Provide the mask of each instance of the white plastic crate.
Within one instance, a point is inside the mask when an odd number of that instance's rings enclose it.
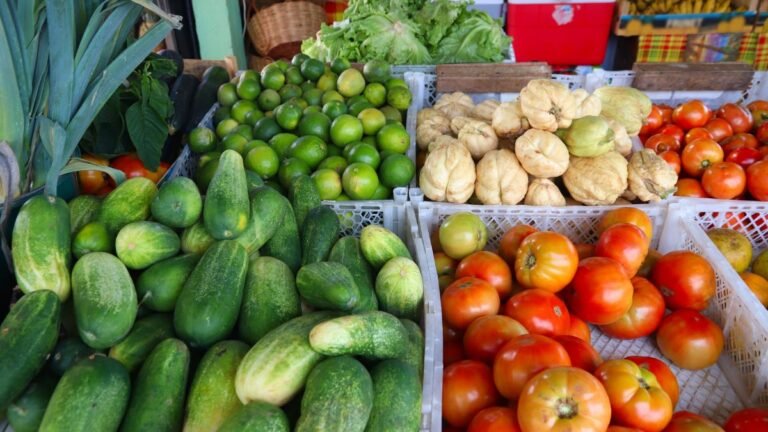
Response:
[[[765,381],[767,375],[764,370],[759,370],[755,361],[756,349],[745,342],[744,346],[753,348],[743,349],[733,341],[745,340],[754,327],[752,323],[743,321],[746,314],[731,307],[726,311],[721,299],[734,297],[718,271],[718,295],[705,313],[720,323],[725,315],[730,318],[724,327],[727,343],[724,353],[716,365],[701,371],[682,370],[667,361],[677,378],[681,389],[679,401],[676,410],[687,410],[699,413],[721,423],[734,411],[753,404],[748,396],[747,388],[758,381]],[[427,256],[433,255],[430,239],[430,232],[448,216],[457,212],[466,211],[477,214],[486,224],[489,234],[487,249],[496,250],[500,238],[506,230],[520,223],[533,225],[540,230],[552,230],[565,235],[575,242],[593,242],[597,240],[596,227],[603,214],[617,206],[546,208],[522,206],[479,206],[423,203],[418,206],[418,221]],[[647,205],[642,208],[652,218],[654,229],[652,245],[662,253],[678,249],[686,249],[701,253],[707,248],[706,240],[689,235],[689,227],[676,219],[667,223],[667,205]],[[593,345],[605,359],[623,358],[630,355],[653,356],[664,360],[652,337],[633,340],[620,340],[604,335],[595,327],[591,327]],[[737,367],[731,358],[752,359],[752,372],[747,365]],[[436,351],[435,369],[443,370],[442,351]],[[436,275],[434,260],[428,260],[428,268],[423,271]],[[433,414],[441,409],[441,404],[432,406]],[[442,346],[442,336],[438,346]],[[441,381],[438,389],[442,391]],[[730,305],[737,303],[731,300]]]

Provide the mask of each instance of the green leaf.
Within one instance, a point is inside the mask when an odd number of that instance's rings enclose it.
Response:
[[[65,155],[64,153],[66,137],[66,131],[60,124],[46,117],[42,116],[38,119],[40,130],[40,135],[44,148],[51,158],[52,161],[47,175],[46,184],[46,193],[53,196],[57,195],[58,178],[61,170],[64,166],[72,153]]]
[[[72,0],[46,0],[50,55],[50,94],[48,106],[48,117],[66,127],[74,110],[72,102],[73,98],[74,76],[75,69],[74,60],[76,40],[74,8]]]
[[[117,169],[102,165],[96,164],[81,158],[72,158],[66,166],[61,171],[62,175],[80,171],[93,170],[103,172],[111,176],[118,186],[119,185],[126,180],[125,175],[123,172]]]
[[[131,105],[126,112],[126,121],[128,133],[137,151],[139,157],[142,161],[146,168],[152,171],[156,170],[160,163],[162,147],[168,135],[168,129],[166,123],[150,105],[147,100]]]

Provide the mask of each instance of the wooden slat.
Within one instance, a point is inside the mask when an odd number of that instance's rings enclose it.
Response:
[[[679,90],[702,91],[723,91],[746,90],[751,83],[754,73],[753,68],[749,65],[737,62],[727,63],[636,63],[633,69],[636,74],[632,87],[647,91],[670,91]]]
[[[472,64],[438,65],[436,69],[437,77],[437,92],[442,93],[460,91],[468,93],[496,93],[519,92],[531,80],[551,77],[552,72],[550,67],[545,63],[518,63],[514,64]]]

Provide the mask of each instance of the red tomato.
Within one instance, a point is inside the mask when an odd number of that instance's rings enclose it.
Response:
[[[750,111],[760,110],[764,110],[768,111],[768,101],[764,100],[757,100],[748,104],[747,107]]]
[[[496,289],[486,281],[471,277],[465,277],[457,280],[446,288],[441,297],[444,320],[453,328],[461,330],[465,329],[478,317],[497,314],[500,306],[500,300]]]
[[[689,143],[694,141],[697,139],[701,138],[714,139],[711,132],[708,129],[701,127],[697,128],[693,128],[685,134],[685,143]]]
[[[716,286],[714,270],[706,259],[695,253],[688,251],[674,251],[666,254],[658,260],[652,271],[652,282],[664,296],[667,307],[674,310],[683,308],[697,310],[702,310],[706,308],[710,299],[715,293]]]
[[[474,417],[466,432],[521,432],[518,423],[516,409],[507,407],[490,407],[481,411]]]
[[[566,334],[572,336],[576,337],[585,341],[586,342],[591,344],[591,332],[588,325],[581,319],[574,315],[570,315],[571,320],[569,329]]]
[[[711,421],[699,415],[684,411],[673,413],[672,419],[663,432],[723,432],[723,429]]]
[[[758,141],[753,134],[745,133],[740,133],[724,140],[721,144],[723,149],[726,154],[738,148],[758,148]]]
[[[518,420],[523,431],[549,432],[606,431],[611,419],[610,401],[604,388],[596,378],[584,370],[572,367],[555,367],[547,370],[537,375],[526,384],[518,404]]]
[[[729,137],[733,136],[734,132],[733,128],[729,122],[720,118],[716,118],[711,120],[705,125],[705,129],[710,133],[712,139],[718,142],[720,142]]]
[[[673,136],[678,143],[680,147],[683,143],[685,132],[683,129],[676,125],[672,124],[667,124],[660,129],[658,133],[661,134]]]
[[[632,304],[633,286],[623,267],[616,261],[608,258],[594,257],[583,260],[580,264],[572,283],[573,289],[573,295],[570,300],[570,311],[588,323],[597,324],[607,324],[616,321],[629,310]]]
[[[678,151],[680,147],[680,143],[673,136],[659,133],[648,138],[644,143],[644,147],[652,150],[658,154],[665,151]]]
[[[622,339],[633,339],[648,336],[654,332],[663,318],[665,310],[664,298],[655,286],[646,279],[641,277],[636,277],[631,280],[634,288],[632,300],[632,305],[627,313],[613,323],[601,326],[601,330],[610,336]]]
[[[640,429],[632,428],[622,426],[610,425],[606,432],[645,432],[641,430]]]
[[[577,367],[591,373],[603,362],[602,358],[598,352],[587,342],[577,337],[566,335],[554,336],[555,340],[563,346],[567,352],[573,367]]]
[[[619,359],[606,361],[599,366],[594,374],[603,385],[610,400],[613,420],[620,424],[648,431],[660,432],[668,424],[672,417],[673,405],[669,396],[661,387],[653,373],[640,367],[632,361]]]
[[[551,367],[562,366],[571,366],[570,359],[567,352],[562,345],[550,338],[542,335],[529,334],[516,337],[504,344],[495,357],[493,367],[493,375],[496,386],[501,395],[509,399],[518,399],[526,383],[538,373]]]
[[[747,188],[752,197],[760,201],[768,201],[768,160],[762,160],[748,167],[746,172],[747,178]]]
[[[690,176],[695,177],[700,177],[705,169],[713,164],[723,161],[724,155],[723,149],[715,141],[708,139],[700,139],[687,144],[683,149],[681,156],[682,167],[684,172]]]
[[[693,100],[682,104],[674,109],[672,117],[675,124],[685,130],[689,130],[698,127],[703,127],[709,120],[711,116],[711,111],[701,100]]]
[[[451,365],[445,368],[443,378],[443,393],[442,397],[443,417],[450,425],[457,427],[466,427],[477,413],[485,408],[495,405],[499,399],[498,394],[494,386],[492,373],[490,367],[481,362],[470,360],[465,360]]]
[[[676,174],[679,174],[681,170],[681,159],[679,153],[674,151],[666,151],[659,154],[659,156],[666,161],[668,165],[672,167]]]
[[[648,370],[653,373],[662,388],[669,396],[672,402],[673,406],[676,406],[679,396],[679,387],[677,378],[666,363],[653,357],[631,356],[626,359],[634,362],[640,367]]]
[[[442,252],[437,252],[433,255],[438,276],[439,287],[441,292],[456,279],[455,274],[458,262],[444,253]]]
[[[156,183],[158,182],[164,173],[162,165],[156,171],[148,171],[136,154],[131,153],[120,156],[111,160],[110,166],[124,172],[127,179],[138,177],[144,177],[149,179]]]
[[[651,271],[660,257],[662,256],[657,250],[653,249],[649,249],[649,251],[644,262],[643,263],[637,274],[638,276],[646,278],[650,277]]]
[[[499,242],[498,254],[507,262],[510,267],[514,267],[517,252],[523,240],[529,235],[539,231],[532,226],[524,224],[518,224],[505,232]]]
[[[662,116],[662,122],[664,125],[668,124],[672,122],[672,116],[674,108],[671,106],[664,104],[660,104],[656,106],[660,109]]]
[[[743,193],[746,188],[746,175],[743,168],[739,165],[733,162],[720,162],[712,165],[704,171],[701,182],[704,189],[709,196],[719,199],[734,199]]]
[[[665,317],[660,324],[656,337],[658,347],[662,354],[679,367],[691,370],[699,370],[715,364],[724,346],[724,337],[720,327],[699,312],[688,309],[681,309],[673,312]]]
[[[472,322],[466,331],[463,338],[465,352],[470,359],[487,362],[491,362],[501,346],[514,337],[529,333],[525,327],[517,321],[509,317],[502,315],[491,315],[478,318]]]
[[[642,230],[635,225],[628,223],[622,223],[614,225],[603,231],[599,238],[595,248],[595,256],[609,258],[613,259],[620,263],[629,277],[633,277],[637,272],[644,261],[649,249],[649,240]]]
[[[764,159],[767,155],[768,157],[768,145],[765,145],[758,148],[759,153],[760,151],[761,157]]]
[[[768,409],[762,408],[747,408],[733,413],[728,419],[724,426],[725,432],[747,432],[768,431]]]
[[[655,133],[663,124],[663,114],[661,109],[657,106],[653,104],[651,112],[645,121],[640,131],[640,135],[646,136]]]
[[[531,333],[549,336],[566,334],[570,327],[570,315],[564,302],[556,295],[548,291],[537,289],[529,289],[512,296],[505,305],[503,313],[519,322]]]
[[[99,194],[100,190],[107,185],[109,176],[104,172],[92,170],[87,170],[83,171],[78,171],[77,175],[80,191],[82,194],[91,195]],[[97,165],[105,166],[109,165],[106,159],[90,154],[85,154],[81,158]]]
[[[469,277],[475,277],[484,280],[493,286],[497,291],[501,299],[508,297],[512,291],[512,275],[509,267],[501,257],[494,253],[486,251],[480,251],[472,254],[461,260],[456,269],[456,278]]]
[[[579,260],[587,258],[594,256],[595,246],[591,244],[585,243],[575,243],[574,245],[577,251],[578,256]]]
[[[680,178],[677,183],[677,190],[675,194],[676,196],[687,197],[703,198],[707,198],[708,196],[701,185],[699,181],[695,179],[685,178]]]
[[[759,150],[751,148],[739,148],[729,152],[726,156],[725,161],[735,163],[746,169],[747,167],[763,158],[763,156]]]
[[[749,132],[752,128],[754,123],[751,112],[745,108],[737,104],[731,103],[727,103],[720,107],[717,112],[717,117],[726,120],[732,127],[734,133]]]
[[[537,232],[526,237],[520,245],[515,262],[515,272],[517,280],[523,287],[543,289],[552,292],[557,292],[564,288],[572,279],[578,264],[578,253],[573,244],[566,236],[553,232]]]
[[[443,348],[443,362],[446,366],[466,359],[467,357],[464,352],[463,346],[461,341],[444,341]]]
[[[634,207],[619,207],[605,213],[601,218],[597,228],[597,233],[599,237],[605,230],[614,225],[622,223],[630,223],[642,229],[650,243],[653,236],[653,224],[651,219],[644,211]]]

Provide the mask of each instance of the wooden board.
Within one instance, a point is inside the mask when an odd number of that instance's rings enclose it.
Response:
[[[633,83],[633,87],[647,91],[673,91],[677,90],[704,91],[723,91],[746,90],[751,83],[754,73],[752,66],[737,62],[724,63],[636,63],[633,69],[636,74]]]
[[[440,65],[436,66],[437,82],[437,92],[442,93],[459,91],[467,93],[502,93],[519,92],[530,80],[551,78],[552,69],[545,63],[513,63],[511,64],[462,64]]]

